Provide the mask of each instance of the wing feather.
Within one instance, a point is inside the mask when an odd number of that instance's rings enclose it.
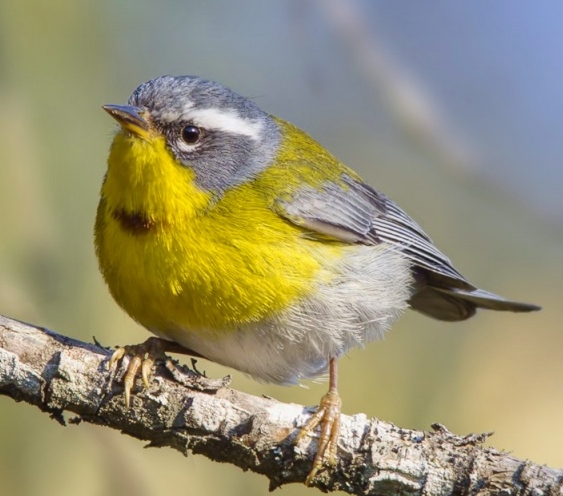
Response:
[[[282,161],[278,165],[282,170],[289,166],[296,172],[301,183],[296,192],[289,187],[278,200],[274,202],[273,209],[281,216],[302,229],[304,237],[326,241],[330,240],[353,244],[374,245],[384,243],[399,251],[411,261],[415,283],[409,302],[412,308],[434,318],[452,321],[464,320],[472,316],[478,308],[520,312],[527,312],[540,309],[535,305],[511,301],[479,289],[468,282],[453,266],[449,258],[437,249],[430,238],[417,223],[390,199],[364,183],[352,172],[327,153],[320,146],[286,123],[294,132],[299,133],[300,141],[294,143],[298,150],[302,140],[308,141],[309,149],[317,147],[316,160],[301,160],[297,168],[294,150],[285,153],[290,163]],[[324,184],[311,184],[311,178],[324,178]]]
[[[386,243],[394,246],[410,259],[415,267],[422,268],[448,280],[449,285],[470,288],[474,288],[467,281],[453,266],[450,260],[436,248],[432,241],[419,225],[390,199],[369,186],[343,173],[340,183],[327,181],[320,189],[304,186],[294,194],[291,200],[279,201],[276,206],[278,213],[297,225],[326,237],[349,243],[373,244]]]

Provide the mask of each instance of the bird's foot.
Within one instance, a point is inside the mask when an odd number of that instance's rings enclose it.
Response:
[[[321,428],[316,454],[312,468],[306,479],[305,484],[310,485],[317,473],[322,467],[326,460],[330,465],[335,465],[337,460],[337,445],[339,436],[340,428],[341,400],[336,390],[329,390],[329,392],[323,396],[317,410],[298,434],[295,440],[296,444],[309,434],[320,424]]]
[[[121,347],[117,347],[110,359],[107,367],[111,370],[126,356],[130,357],[123,381],[125,401],[126,407],[129,408],[130,404],[131,393],[135,380],[139,374],[139,370],[145,388],[149,389],[152,371],[155,361],[166,357],[164,352],[167,350],[166,341],[156,337],[152,337],[140,344]]]
[[[193,351],[188,349],[177,343],[155,337],[151,337],[141,344],[121,347],[117,347],[110,359],[108,365],[110,370],[126,356],[130,357],[123,381],[124,388],[125,404],[128,409],[130,405],[131,392],[136,379],[140,373],[144,386],[147,390],[150,386],[150,381],[154,364],[158,360],[163,360],[167,361],[172,360],[164,354],[167,352],[179,353],[194,356],[201,357],[201,355]]]

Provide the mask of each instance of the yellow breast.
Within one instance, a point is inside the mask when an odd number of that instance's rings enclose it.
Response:
[[[258,322],[287,308],[294,301],[307,296],[313,288],[312,283],[320,269],[320,260],[313,253],[310,242],[300,237],[299,231],[268,208],[264,192],[248,184],[228,191],[215,205],[211,194],[198,188],[192,171],[175,163],[167,149],[163,137],[147,142],[120,132],[114,140],[108,162],[108,170],[102,189],[95,230],[96,249],[103,275],[116,301],[136,320],[150,330],[166,334],[166,329],[182,328],[205,333],[221,332],[247,323]]]

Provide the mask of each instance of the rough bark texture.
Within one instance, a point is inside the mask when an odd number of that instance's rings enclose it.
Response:
[[[184,453],[190,451],[220,462],[227,462],[269,477],[271,489],[292,482],[303,482],[310,468],[316,442],[316,437],[296,447],[292,441],[298,427],[304,424],[311,412],[303,406],[252,396],[230,389],[227,380],[211,380],[170,362],[157,368],[149,391],[135,388],[131,408],[125,409],[120,382],[123,366],[115,373],[108,371],[107,364],[112,352],[102,347],[77,341],[43,329],[0,316],[0,394],[35,405],[63,424],[84,421],[113,428],[156,446],[170,446]],[[321,471],[314,484],[324,491],[342,490],[352,494],[475,495],[563,495],[563,472],[521,460],[482,445],[487,435],[456,436],[440,425],[433,425],[433,432],[407,430],[361,415],[343,416],[338,466]]]

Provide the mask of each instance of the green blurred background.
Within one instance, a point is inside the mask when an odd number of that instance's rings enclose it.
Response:
[[[113,303],[98,272],[92,245],[92,227],[107,151],[115,125],[101,109],[104,103],[124,103],[137,84],[161,74],[195,74],[218,80],[256,101],[263,108],[301,126],[414,216],[471,282],[506,296],[543,305],[542,313],[523,315],[483,312],[467,323],[439,323],[409,311],[384,341],[341,359],[341,393],[344,413],[364,412],[407,428],[428,429],[431,422],[440,422],[456,433],[496,431],[489,444],[520,457],[557,467],[563,465],[563,284],[562,124],[563,102],[560,23],[563,5],[549,2],[401,2],[273,0],[148,1],[0,0],[0,312],[85,341],[95,338],[108,345],[138,343],[148,336]],[[196,456],[186,458],[171,450],[143,449],[143,443],[110,430],[86,425],[63,428],[31,407],[0,396],[0,478],[2,495],[48,495],[266,494],[267,480]],[[288,388],[265,386],[216,365],[199,362],[211,377],[233,373],[233,387],[255,394],[267,394],[284,401],[314,405],[327,388],[325,384]],[[313,491],[295,484],[282,490],[287,496]]]

